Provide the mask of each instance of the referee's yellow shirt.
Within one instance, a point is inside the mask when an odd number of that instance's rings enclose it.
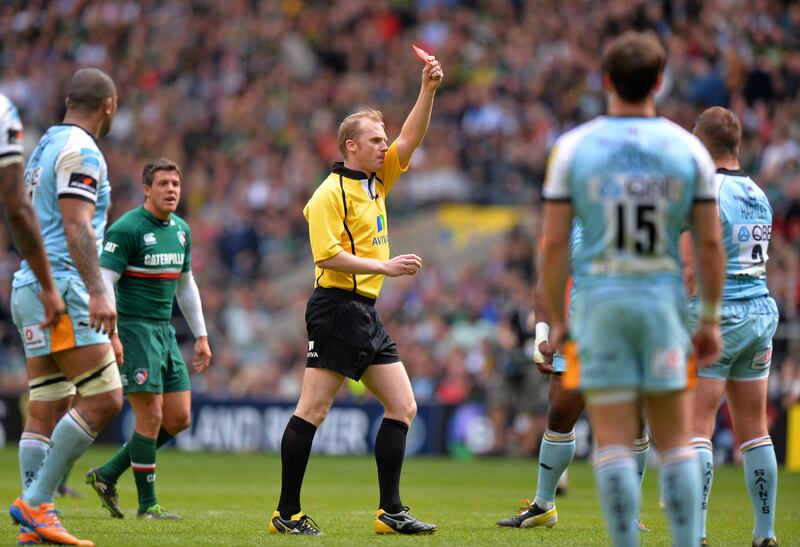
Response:
[[[309,225],[310,242],[315,263],[332,257],[342,252],[348,252],[357,256],[385,260],[390,259],[387,218],[385,202],[386,196],[400,175],[407,170],[408,166],[400,166],[396,140],[387,150],[383,167],[380,171],[369,175],[344,167],[343,163],[336,163],[330,174],[315,191],[303,211]],[[378,274],[351,274],[315,267],[315,287],[336,288],[352,291],[370,298],[377,298],[385,276]]]

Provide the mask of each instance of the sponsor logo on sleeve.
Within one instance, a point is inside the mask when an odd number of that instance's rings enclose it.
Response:
[[[308,347],[307,358],[315,358],[319,357],[318,353],[315,349],[315,343],[313,340],[309,340],[308,343]]]
[[[96,179],[89,175],[81,173],[71,173],[68,185],[71,188],[77,189],[91,194],[96,196],[98,184]]]
[[[110,241],[105,243],[104,250],[105,251],[109,253],[115,253],[116,249],[118,248],[118,244]]]
[[[7,133],[7,140],[9,145],[18,145],[22,144],[23,138],[23,131],[19,129],[15,128],[10,128]]]

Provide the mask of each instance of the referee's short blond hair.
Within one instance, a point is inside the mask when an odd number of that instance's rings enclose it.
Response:
[[[373,120],[383,125],[383,116],[381,112],[370,108],[365,108],[347,116],[340,124],[338,133],[337,142],[338,147],[343,157],[347,158],[347,151],[346,144],[347,140],[355,140],[360,134],[361,129],[360,122],[364,118]]]

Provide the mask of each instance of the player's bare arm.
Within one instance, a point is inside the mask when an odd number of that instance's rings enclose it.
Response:
[[[681,236],[679,242],[679,249],[683,270],[684,283],[686,287],[687,296],[691,297],[695,295],[697,290],[697,286],[695,274],[695,261],[692,237],[689,232],[684,232]]]
[[[345,273],[362,274],[380,274],[392,277],[407,275],[415,275],[422,266],[422,260],[418,255],[410,254],[398,255],[386,261],[363,257],[359,257],[345,251],[341,251],[333,257],[316,262],[317,267]]]
[[[427,131],[430,120],[436,89],[440,86],[443,79],[443,70],[437,59],[433,58],[428,61],[422,71],[422,80],[419,95],[415,104],[404,123],[397,141],[398,153],[400,165],[407,165],[415,149],[421,144]]]
[[[99,266],[96,237],[91,221],[94,210],[94,205],[79,199],[69,198],[62,198],[59,202],[63,218],[64,228],[70,254],[74,264],[86,286],[90,294],[89,315],[89,326],[99,332],[110,333],[115,330],[116,316],[116,310],[108,296],[104,286]]]
[[[16,246],[21,256],[27,259],[30,256],[44,253],[43,246],[39,233],[39,225],[22,181],[22,171],[21,162],[0,168],[0,194],[9,228]],[[48,272],[46,277],[50,277]]]
[[[553,361],[554,349],[551,345],[549,339],[549,315],[547,311],[546,300],[542,276],[540,275],[535,288],[534,295],[534,311],[536,323],[535,329],[534,354],[534,362],[538,369],[543,374],[552,374],[554,370],[552,365]]]
[[[41,327],[54,326],[64,312],[65,304],[53,281],[48,260],[41,238],[39,224],[23,183],[21,162],[0,168],[0,194],[8,227],[18,251],[29,264],[41,286],[40,298],[44,307],[45,317]]]
[[[550,334],[550,343],[553,348],[558,348],[563,341],[566,331],[563,304],[565,300],[566,287],[570,270],[569,242],[573,213],[572,205],[567,202],[546,202],[543,208],[545,241],[542,249],[543,255],[542,281],[545,294],[545,301],[549,314],[551,327]]]
[[[722,242],[719,215],[716,202],[695,204],[692,214],[692,228],[697,258],[697,267],[702,304],[699,324],[693,338],[698,367],[702,368],[713,364],[719,357],[722,346],[719,323],[719,305],[725,271],[725,254]]]

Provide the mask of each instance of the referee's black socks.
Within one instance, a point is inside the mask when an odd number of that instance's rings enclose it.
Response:
[[[289,519],[301,510],[300,501],[300,493],[304,475],[310,454],[313,440],[317,427],[300,417],[293,415],[287,425],[283,435],[281,446],[282,479],[281,494],[277,509],[283,519]]]
[[[388,513],[397,513],[404,510],[399,493],[399,484],[405,450],[408,426],[400,421],[388,418],[384,418],[378,431],[375,443],[375,456],[377,465],[380,496],[380,503],[379,508]]]

